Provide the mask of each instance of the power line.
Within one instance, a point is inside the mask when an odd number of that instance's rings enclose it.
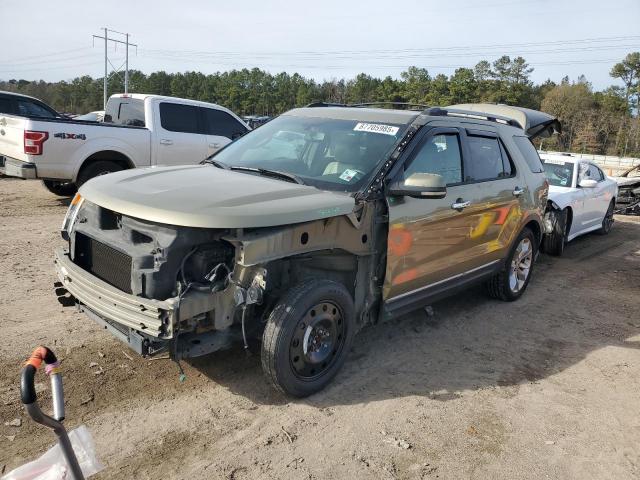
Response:
[[[129,33],[124,33],[106,28],[103,28],[104,36],[93,35],[93,38],[101,39],[104,40],[104,80],[103,93],[104,107],[106,110],[108,82],[110,75],[108,75],[108,65],[110,64],[113,70],[112,72],[119,75],[121,67],[125,66],[124,93],[128,94],[129,74],[128,62],[129,56],[129,46],[135,46],[137,51],[137,44],[133,44],[129,42]],[[110,41],[117,47],[118,43],[125,45],[125,60],[124,64],[117,68],[113,64],[109,59],[108,52],[108,42]],[[124,35],[126,40],[124,41],[108,37],[108,32]]]

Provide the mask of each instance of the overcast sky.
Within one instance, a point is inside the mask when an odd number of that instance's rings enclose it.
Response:
[[[423,0],[316,1],[250,0],[223,2],[210,0],[157,2],[135,0],[98,2],[70,0],[55,2],[48,1],[0,0],[0,79],[22,78],[54,81],[87,74],[100,78],[103,74],[103,44],[91,38],[105,27],[131,34],[130,41],[140,46],[130,52],[130,67],[149,73],[158,69],[172,72],[192,70],[208,73],[246,67],[258,67],[273,72],[296,72],[319,80],[353,76],[361,71],[380,77],[396,76],[409,65],[426,67],[432,75],[439,73],[451,74],[459,66],[473,67],[480,59],[494,60],[501,55],[522,56],[535,68],[532,78],[537,82],[550,78],[557,82],[566,74],[574,79],[583,73],[599,90],[615,82],[607,75],[612,65],[630,51],[640,51],[640,0],[458,0],[454,2]],[[109,53],[116,68],[124,61],[123,49],[110,46]]]

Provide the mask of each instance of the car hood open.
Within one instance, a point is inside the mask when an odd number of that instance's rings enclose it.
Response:
[[[129,216],[165,224],[207,228],[249,228],[273,226],[309,221],[352,213],[355,203],[354,198],[345,193],[322,191],[317,188],[264,177],[221,169],[208,165],[194,166],[166,167],[128,170],[98,177],[86,183],[80,190],[80,194],[87,200],[107,209]]]
[[[448,109],[455,110],[479,112],[514,121],[525,131],[526,135],[532,139],[540,137],[545,138],[550,136],[554,133],[561,133],[561,124],[557,118],[549,114],[531,109],[500,104],[479,103],[477,104],[459,104],[446,107]]]

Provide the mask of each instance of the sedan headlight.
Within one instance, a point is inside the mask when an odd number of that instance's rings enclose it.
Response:
[[[66,214],[62,224],[61,230],[61,234],[64,239],[68,241],[71,233],[78,213],[84,201],[84,199],[80,194],[76,194],[72,200]]]

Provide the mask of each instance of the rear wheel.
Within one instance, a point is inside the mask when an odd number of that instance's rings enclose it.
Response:
[[[265,374],[274,387],[286,394],[297,397],[305,397],[321,390],[332,380],[344,363],[354,334],[354,305],[350,294],[343,285],[332,281],[322,280],[310,280],[295,287],[285,294],[272,311],[263,334],[262,353],[262,365]]]
[[[542,245],[542,251],[545,253],[556,256],[560,256],[563,254],[564,248],[566,242],[568,226],[568,209],[564,209],[561,211],[554,210],[549,213],[551,222],[553,225],[553,232],[544,235]]]
[[[614,218],[615,200],[612,199],[610,203],[607,211],[603,220],[601,228],[597,232],[603,235],[608,234],[611,230],[614,223]]]
[[[524,228],[515,242],[509,254],[501,271],[495,274],[486,284],[487,291],[490,296],[504,301],[513,301],[519,298],[523,294],[527,287],[530,280],[533,269],[533,264],[536,254],[536,244],[535,237],[530,229]]]
[[[95,177],[122,170],[124,168],[119,164],[113,161],[105,160],[100,160],[91,163],[82,168],[78,176],[76,183],[79,188],[81,186],[89,180]]]
[[[75,195],[77,191],[77,186],[73,182],[69,182],[50,180],[42,180],[44,187],[50,192],[58,196],[66,197]]]

